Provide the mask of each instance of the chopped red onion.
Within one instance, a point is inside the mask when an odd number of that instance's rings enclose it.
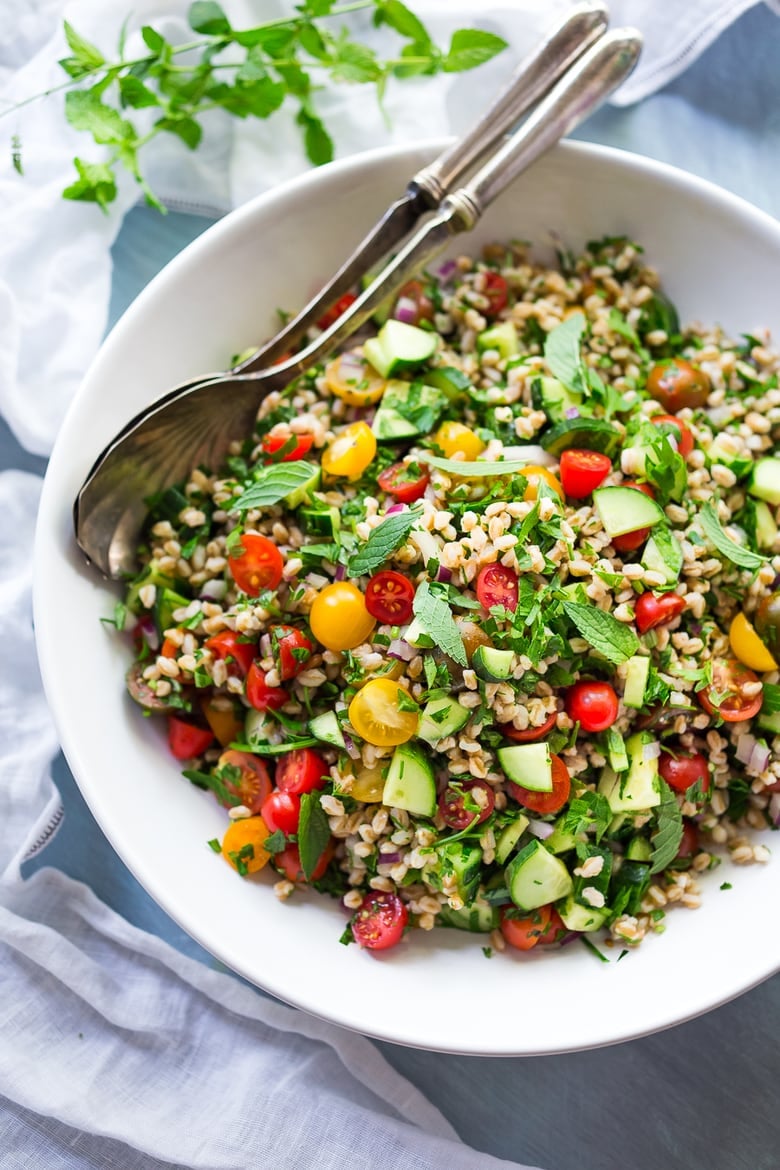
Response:
[[[416,302],[410,297],[400,296],[397,302],[393,314],[394,318],[399,321],[411,325],[416,325],[418,318],[418,307]]]
[[[200,597],[207,600],[220,601],[224,599],[227,591],[227,582],[223,579],[215,578],[205,582],[200,591]]]
[[[650,743],[645,744],[643,748],[643,759],[646,761],[659,758],[661,753],[661,747],[660,742],[655,741]]]
[[[350,735],[342,729],[343,736],[347,753],[351,759],[361,759],[361,754]]]
[[[757,742],[751,753],[747,766],[749,770],[760,774],[766,770],[769,764],[770,758],[770,752],[767,746],[763,743]]]
[[[541,840],[548,838],[554,831],[554,826],[547,822],[536,820],[529,820],[528,830],[531,834]]]
[[[378,855],[377,860],[379,865],[396,865],[402,861],[403,855],[400,851],[392,851],[394,852],[381,853]]]
[[[580,414],[579,409],[575,406],[573,406],[565,409],[565,417],[570,420],[573,419],[578,418]]]
[[[452,578],[452,570],[446,567],[440,565],[437,572],[436,580],[441,583],[449,583]]]
[[[401,661],[408,662],[412,660],[417,653],[417,649],[403,639],[397,638],[390,642],[387,650],[388,656]]]
[[[142,638],[151,651],[157,651],[160,646],[160,638],[153,620],[149,613],[141,616],[132,628],[132,635],[137,638]],[[127,622],[131,615],[128,610],[125,620],[125,624],[124,633],[128,628]]]
[[[738,738],[735,754],[738,760],[745,765],[749,764],[752,754],[757,744],[755,737],[749,734],[744,734]]]
[[[364,377],[364,368],[363,359],[357,354],[352,351],[345,351],[340,358],[340,375],[343,381],[353,377],[358,381]]]
[[[334,581],[343,581],[346,576],[346,567],[342,564],[338,564],[335,569],[334,577]]]
[[[407,509],[407,505],[402,503],[395,503],[386,509],[384,514],[389,515],[394,514],[405,511]]]
[[[457,265],[455,261],[451,259],[446,261],[437,269],[436,274],[439,280],[444,283],[448,282],[454,275],[457,270]]]
[[[574,941],[582,937],[581,932],[570,932],[560,941],[559,945],[562,947],[568,945]]]
[[[776,827],[780,827],[780,793],[776,793],[771,796],[769,804],[769,816]]]

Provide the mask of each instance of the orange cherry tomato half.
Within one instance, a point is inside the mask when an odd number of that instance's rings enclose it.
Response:
[[[400,573],[392,570],[382,570],[371,578],[365,591],[365,605],[370,615],[382,624],[393,625],[404,625],[412,619],[415,590],[411,581]]]
[[[515,917],[511,907],[501,907],[500,929],[504,938],[509,945],[519,950],[526,951],[531,949],[542,941],[549,928],[551,916],[551,905],[542,905],[529,916],[521,917]]]
[[[574,449],[567,449],[560,456],[560,478],[565,495],[573,499],[583,499],[590,495],[612,471],[612,463],[608,456],[594,451]]]
[[[762,691],[745,695],[743,688],[747,685],[752,693],[755,683],[759,682],[758,676],[736,659],[714,659],[712,666],[712,683],[697,694],[701,705],[709,714],[718,716],[726,722],[739,722],[751,719],[760,711],[763,699]]]
[[[542,740],[555,729],[557,722],[557,712],[553,712],[542,724],[536,727],[531,727],[521,730],[516,728],[511,724],[497,724],[497,730],[507,738],[516,742],[536,742]]]
[[[177,716],[170,715],[168,719],[168,741],[171,752],[177,760],[188,760],[201,755],[211,746],[215,738],[210,728],[199,726]]]
[[[240,538],[240,551],[235,555],[228,557],[228,567],[239,589],[251,597],[255,597],[264,589],[276,589],[281,582],[283,569],[283,558],[277,546],[264,535],[250,533],[243,533]]]
[[[272,786],[268,770],[262,759],[250,753],[230,748],[220,756],[216,769],[220,774],[219,778],[227,792],[250,810],[253,815],[258,814],[272,790]],[[230,800],[220,800],[225,807],[231,807]]]
[[[685,460],[694,448],[694,439],[692,433],[685,423],[677,419],[674,415],[666,414],[653,416],[650,420],[654,425],[668,427],[674,434],[678,452]]]
[[[551,755],[553,789],[549,792],[539,792],[524,788],[512,782],[508,782],[507,787],[514,799],[526,808],[543,815],[554,813],[564,806],[569,799],[571,788],[570,775],[564,762],[559,755]]]

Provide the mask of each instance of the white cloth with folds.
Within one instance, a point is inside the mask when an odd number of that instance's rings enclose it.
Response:
[[[49,768],[58,745],[36,669],[30,608],[31,546],[40,482],[33,476],[9,470],[0,476],[0,587],[0,917],[0,1129],[5,1164],[36,1168],[96,1166],[133,1170],[165,1164],[202,1168],[254,1166],[389,1170],[490,1167],[510,1164],[466,1148],[443,1116],[387,1064],[370,1042],[261,997],[229,975],[212,971],[126,923],[83,886],[49,868],[22,882],[18,864],[58,802]],[[105,329],[111,280],[110,247],[137,193],[132,183],[123,184],[110,214],[59,198],[77,153],[91,154],[83,139],[65,124],[59,97],[27,107],[0,125],[24,140],[25,177],[15,174],[4,157],[0,171],[0,410],[23,447],[45,455]],[[464,130],[475,108],[486,102],[516,62],[568,6],[570,0],[513,0],[476,6],[472,0],[417,0],[415,8],[441,43],[459,26],[476,24],[504,35],[512,49],[476,73],[391,85],[387,97],[390,128],[360,90],[343,86],[322,93],[321,108],[341,155],[378,145]],[[282,112],[270,123],[240,122],[216,111],[206,116],[204,144],[192,154],[173,138],[155,140],[147,164],[153,188],[175,208],[224,211],[307,167],[291,113]],[[61,82],[62,17],[89,39],[107,48],[115,44],[124,8],[132,11],[133,29],[152,22],[173,38],[184,34],[186,0],[139,0],[125,6],[98,0],[39,0],[19,5],[0,22],[0,97],[8,104]],[[644,32],[646,47],[640,67],[614,98],[620,105],[640,100],[675,76],[754,0],[614,0],[612,24],[633,23]],[[224,0],[236,26],[269,19],[292,9],[280,0]]]

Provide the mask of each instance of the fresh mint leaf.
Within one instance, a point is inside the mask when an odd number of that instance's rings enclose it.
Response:
[[[67,93],[65,99],[65,107],[66,119],[75,129],[88,131],[97,144],[114,144],[135,140],[134,126],[122,117],[119,111],[103,102],[96,87],[89,90],[74,90]]]
[[[157,96],[138,78],[131,74],[119,78],[119,86],[122,103],[133,108],[143,108],[151,106],[159,106],[160,102]]]
[[[565,387],[579,393],[583,387],[582,361],[580,349],[582,338],[586,328],[586,320],[584,314],[577,313],[570,316],[553,330],[547,334],[544,345],[544,357],[550,371]]]
[[[300,816],[297,834],[299,855],[303,872],[306,879],[310,879],[331,837],[328,818],[321,806],[319,792],[303,793],[301,800]]]
[[[235,497],[229,506],[231,512],[243,512],[251,509],[269,507],[278,503],[295,490],[301,488],[315,477],[318,470],[317,466],[302,460],[298,460],[293,462],[269,465],[256,472],[255,480],[242,495]]]
[[[606,832],[612,819],[612,813],[607,799],[599,793],[586,790],[579,796],[572,800],[566,813],[562,825],[563,831],[576,837],[593,830],[597,844]]]
[[[467,666],[467,657],[461,634],[455,622],[448,604],[443,598],[432,592],[428,581],[423,581],[416,592],[413,604],[413,611],[425,633],[431,637],[437,647],[463,667]]]
[[[170,132],[177,136],[192,150],[196,149],[202,137],[202,130],[200,126],[193,118],[184,116],[175,118],[167,117],[158,120],[155,125],[158,129]]]
[[[507,475],[521,474],[531,461],[530,456],[528,460],[480,461],[460,461],[432,455],[426,452],[424,458],[425,464],[452,475],[457,475],[468,478],[483,478]]]
[[[155,54],[160,54],[167,43],[164,37],[156,30],[152,26],[146,25],[141,28],[141,35],[147,47]]]
[[[618,309],[611,308],[608,318],[608,328],[628,340],[633,347],[637,349],[641,349],[641,340],[633,328],[629,325],[624,316]]]
[[[331,161],[334,156],[334,144],[322,121],[307,110],[302,107],[296,118],[297,123],[303,128],[304,136],[304,145],[307,158],[316,166],[323,165]]]
[[[657,812],[657,827],[651,838],[653,849],[651,857],[651,875],[661,872],[676,858],[682,838],[683,830],[682,815],[674,793],[666,782],[660,779],[662,800]]]
[[[415,509],[409,509],[389,516],[373,529],[366,543],[348,562],[348,571],[351,576],[360,576],[372,573],[379,569],[404,542],[419,518],[419,512]]]
[[[263,841],[262,846],[264,851],[274,855],[284,850],[286,846],[287,842],[285,835],[281,830],[276,830]]]
[[[24,174],[22,159],[22,143],[19,134],[13,134],[11,138],[12,157],[12,165],[15,172],[21,176],[25,175]]]
[[[105,57],[97,47],[79,34],[66,19],[63,26],[67,44],[74,56],[60,60],[59,64],[71,77],[76,78],[100,68],[105,64]]]
[[[400,0],[383,0],[377,8],[374,20],[375,25],[383,23],[391,27],[402,36],[411,41],[418,47],[430,45],[430,37],[425,27],[416,15]]]
[[[445,72],[460,72],[472,69],[486,62],[507,48],[507,42],[499,36],[483,30],[471,29],[460,29],[453,34],[449,48],[442,65]]]
[[[332,60],[331,75],[334,80],[352,83],[364,83],[376,81],[381,76],[382,70],[374,52],[365,45],[347,40],[343,41],[336,45]]]
[[[639,641],[632,629],[609,614],[594,607],[572,602],[564,602],[563,607],[565,613],[582,637],[596,650],[611,662],[618,665],[626,661],[636,653],[639,648]]]
[[[699,513],[698,522],[705,536],[715,549],[730,561],[739,567],[749,570],[755,570],[759,568],[766,562],[767,558],[736,543],[724,530],[721,524],[715,507],[711,502],[707,502]]]
[[[220,5],[212,0],[197,0],[191,5],[188,14],[188,22],[193,30],[208,36],[229,36],[232,30],[229,20]]]
[[[117,190],[114,176],[108,165],[100,163],[95,164],[87,162],[79,158],[74,158],[74,164],[78,173],[78,179],[63,190],[63,197],[72,200],[95,202],[105,211],[108,205],[116,198]]]

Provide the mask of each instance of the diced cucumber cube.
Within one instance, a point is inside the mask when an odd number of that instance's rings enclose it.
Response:
[[[650,664],[650,658],[638,655],[629,659],[626,665],[626,675],[623,699],[626,706],[638,709],[644,705],[644,696],[649,676]]]
[[[438,334],[389,318],[381,328],[376,338],[370,339],[364,343],[363,350],[365,358],[383,377],[388,378],[402,369],[414,368],[429,360],[436,350],[438,342]]]
[[[780,505],[780,459],[769,457],[760,459],[756,462],[748,489],[750,495],[775,507]]]
[[[549,746],[546,742],[526,744],[515,744],[497,749],[498,762],[509,780],[522,787],[533,791],[544,792],[551,792],[553,787],[551,756]]]
[[[436,809],[436,788],[433,770],[422,750],[409,743],[397,746],[389,766],[383,792],[383,804],[392,808],[400,808],[419,816],[432,817]]]
[[[566,897],[571,893],[573,886],[572,878],[563,862],[547,850],[541,842],[534,839],[511,861],[506,870],[506,880],[510,895],[517,908],[529,911]]]
[[[429,700],[423,709],[421,714],[417,732],[417,737],[424,740],[432,746],[445,737],[456,734],[468,721],[470,714],[470,710],[462,705],[456,699],[446,696]]]

